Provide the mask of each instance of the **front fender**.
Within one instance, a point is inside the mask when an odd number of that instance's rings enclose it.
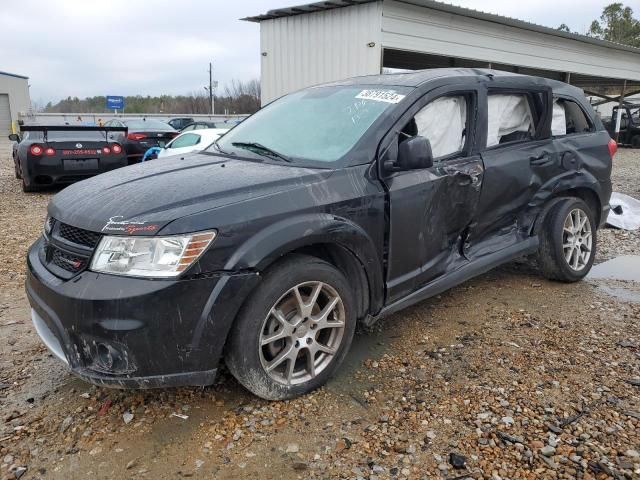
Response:
[[[347,219],[326,213],[314,213],[297,215],[271,224],[253,235],[238,248],[230,257],[224,267],[225,271],[234,271],[253,270],[262,271],[283,255],[300,248],[317,244],[333,244],[345,248],[355,256],[364,269],[369,285],[373,311],[383,299],[383,284],[381,259],[377,256],[375,244],[362,227]]]

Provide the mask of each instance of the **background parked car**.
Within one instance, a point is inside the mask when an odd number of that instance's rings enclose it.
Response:
[[[156,146],[163,147],[178,134],[174,128],[167,124],[155,119],[136,118],[138,119],[116,119],[106,122],[105,126],[122,127],[128,127],[128,134],[118,133],[115,132],[109,136],[110,139],[122,145],[126,152],[129,164],[138,163],[140,162],[145,152],[150,148]]]
[[[640,148],[640,104],[627,104],[622,106],[622,114],[618,139],[618,143],[622,145],[629,145],[635,148]],[[618,115],[619,106],[613,107],[612,115],[609,120],[604,121],[606,127],[612,138],[616,138],[615,128]]]
[[[197,151],[201,151],[210,145],[222,135],[228,131],[227,129],[199,129],[196,131],[187,131],[180,134],[170,142],[157,154],[157,158],[167,157]]]
[[[194,122],[194,119],[190,117],[177,117],[179,118],[174,118],[170,119],[167,123],[172,127],[177,130],[180,130],[186,126]]]
[[[24,192],[37,191],[40,187],[71,183],[104,172],[127,165],[127,158],[121,143],[111,141],[108,136],[116,134],[126,136],[127,131],[125,127],[117,128],[117,131],[105,127],[70,126],[66,125],[48,126],[27,125],[21,127],[21,134],[13,134],[8,137],[15,142],[13,148],[13,158],[16,178],[22,179],[22,188]]]
[[[189,124],[182,128],[179,132],[191,131],[189,130],[210,129],[221,129],[223,128],[228,130],[230,127],[223,122],[203,121],[199,120]]]

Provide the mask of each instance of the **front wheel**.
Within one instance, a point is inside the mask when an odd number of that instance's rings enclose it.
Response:
[[[582,279],[590,271],[595,257],[597,236],[596,226],[592,210],[583,200],[576,198],[569,198],[559,203],[548,212],[543,222],[542,229],[539,234],[540,242],[538,253],[538,264],[543,275],[550,279],[566,282],[574,282]]]
[[[294,397],[312,391],[325,383],[341,364],[350,346],[355,330],[356,317],[353,297],[347,281],[341,272],[325,261],[305,255],[295,255],[279,263],[266,273],[263,281],[243,308],[232,330],[225,360],[230,371],[243,386],[259,397],[269,400],[280,400]]]

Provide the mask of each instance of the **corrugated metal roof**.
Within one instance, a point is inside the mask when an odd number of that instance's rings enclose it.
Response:
[[[24,79],[28,79],[29,77],[21,75],[11,73],[2,71],[0,71],[0,75],[2,75],[14,77]]]
[[[556,29],[509,17],[457,6],[433,0],[399,0],[403,2],[452,14],[491,22],[535,32],[553,35],[573,40],[614,49],[640,54],[640,48],[630,46],[578,34],[561,31]],[[258,23],[265,20],[304,14],[320,11],[346,7],[358,4],[371,3],[379,0],[331,0],[278,9],[270,10],[264,14],[243,18],[242,20]]]

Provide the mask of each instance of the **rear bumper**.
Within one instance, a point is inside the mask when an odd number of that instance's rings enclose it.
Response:
[[[69,183],[93,176],[122,167],[127,166],[127,158],[123,155],[108,157],[105,156],[98,159],[98,168],[89,170],[75,169],[65,169],[63,159],[55,157],[28,158],[25,172],[23,169],[23,176],[26,173],[26,179],[30,185],[48,185]]]
[[[32,319],[39,336],[52,353],[66,364],[73,373],[91,383],[119,388],[150,388],[189,385],[207,385],[213,383],[228,331],[240,307],[260,278],[254,273],[230,273],[212,274],[199,279],[155,280],[116,276],[85,271],[67,281],[54,276],[42,264],[36,251],[42,246],[39,239],[29,251],[26,290],[32,310]]]

